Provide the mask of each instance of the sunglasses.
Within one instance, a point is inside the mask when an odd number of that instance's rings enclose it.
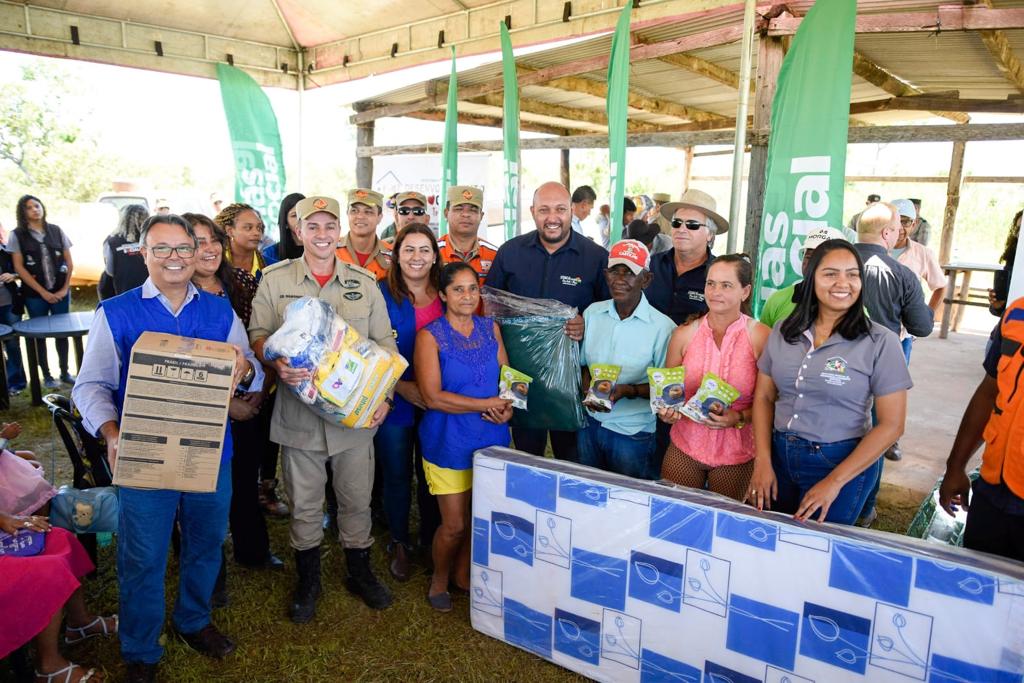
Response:
[[[411,214],[417,216],[422,216],[426,214],[426,210],[421,207],[399,207],[397,210],[398,214],[402,216],[406,216]]]
[[[676,218],[673,218],[670,223],[673,229],[677,229],[684,226],[689,230],[697,230],[703,227],[707,227],[707,223],[702,223],[696,220],[684,220]]]

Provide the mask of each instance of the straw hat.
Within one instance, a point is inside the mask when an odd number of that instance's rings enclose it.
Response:
[[[668,220],[672,220],[676,211],[681,208],[689,208],[698,210],[705,214],[713,220],[717,227],[716,235],[727,232],[730,226],[728,220],[717,212],[717,203],[711,195],[699,190],[690,188],[684,193],[680,201],[667,203],[662,206],[660,210],[661,215]]]

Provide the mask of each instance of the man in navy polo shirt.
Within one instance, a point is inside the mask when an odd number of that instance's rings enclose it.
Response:
[[[583,311],[593,302],[608,299],[609,293],[604,273],[608,260],[608,252],[571,228],[571,199],[568,189],[555,181],[543,184],[535,191],[531,211],[536,229],[506,242],[499,248],[486,280],[486,285],[526,297],[554,299]],[[548,436],[548,431],[513,427],[512,432],[517,449],[537,455],[543,455]],[[577,454],[575,431],[553,431],[549,432],[555,458],[576,461]],[[583,338],[584,324],[582,315],[577,315],[565,328],[566,334],[577,342]]]
[[[707,311],[704,294],[707,269],[712,261],[711,248],[715,235],[729,230],[729,222],[718,213],[716,201],[707,193],[694,189],[688,189],[679,202],[670,202],[661,206],[661,216],[670,222],[673,249],[652,255],[650,266],[652,281],[644,293],[652,306],[679,325]]]

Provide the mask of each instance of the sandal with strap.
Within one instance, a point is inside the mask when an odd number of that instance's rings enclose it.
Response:
[[[36,669],[35,674],[36,680],[41,679],[46,683],[71,683],[72,679],[72,674],[75,669],[84,669],[79,665],[69,661],[67,666],[57,671],[48,674],[40,672]],[[85,673],[77,682],[84,683],[90,680],[96,672],[96,668],[90,668]]]
[[[66,626],[64,640],[65,644],[69,645],[73,645],[93,637],[100,636],[106,637],[116,635],[119,630],[119,618],[116,614],[108,617],[97,616],[93,621],[86,625],[81,627],[76,627]],[[89,632],[89,630],[94,628],[98,623],[102,631]],[[113,625],[112,629],[108,627],[107,623],[108,619],[113,619]]]

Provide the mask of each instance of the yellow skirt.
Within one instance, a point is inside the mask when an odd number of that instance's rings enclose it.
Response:
[[[462,493],[472,488],[472,469],[460,470],[445,468],[433,464],[424,459],[423,466],[429,492],[433,495],[444,495]]]

